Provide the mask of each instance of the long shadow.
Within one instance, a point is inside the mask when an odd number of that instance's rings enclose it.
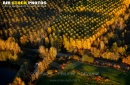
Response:
[[[97,69],[95,71],[99,72],[99,75],[105,77],[107,77],[111,80],[120,84],[121,85],[130,85],[130,81],[129,83],[130,77],[130,71],[126,72],[122,72],[117,70],[112,69],[114,68],[109,68],[97,67]]]
[[[130,79],[130,72],[125,72],[127,73],[120,73],[117,77],[117,79],[121,79],[120,78],[124,79],[125,83],[125,85],[130,85],[130,81],[129,83]]]

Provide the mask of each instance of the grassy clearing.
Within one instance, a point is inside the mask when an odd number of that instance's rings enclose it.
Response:
[[[130,77],[130,72],[126,72],[126,73],[120,71],[109,67],[108,68],[98,67],[93,66],[86,64],[81,64],[77,66],[75,65],[78,63],[69,63],[63,71],[62,71],[63,73],[72,72],[75,70],[76,70],[76,73],[73,75],[58,75],[51,77],[44,76],[38,79],[38,82],[37,80],[36,85],[100,85],[98,84],[103,85],[130,85],[129,79]],[[98,82],[93,79],[94,77],[95,76],[91,73],[98,73],[97,77],[98,76],[100,76],[98,75],[102,76],[103,80],[106,76],[107,77],[109,78],[109,81],[106,81],[102,80],[99,82]],[[78,72],[84,73],[91,74],[90,76],[83,75],[79,75]]]

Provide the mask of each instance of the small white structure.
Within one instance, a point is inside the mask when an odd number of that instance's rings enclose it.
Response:
[[[40,64],[37,63],[35,63],[34,68],[35,68]]]
[[[39,63],[35,63],[34,67],[34,71],[33,74],[34,74],[38,71],[38,67]]]

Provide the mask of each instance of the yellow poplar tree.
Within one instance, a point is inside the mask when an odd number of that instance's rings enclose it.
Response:
[[[86,40],[84,40],[82,41],[83,49],[87,49],[87,44]]]
[[[87,49],[90,49],[91,47],[91,43],[89,39],[86,40],[87,44]]]
[[[52,30],[51,31],[51,27],[50,26],[47,30],[48,33],[50,34]]]
[[[76,46],[75,40],[72,39],[74,38],[70,38],[70,43],[72,48],[75,48]]]
[[[21,79],[20,77],[16,77],[13,82],[13,83],[8,84],[10,85],[25,85],[25,84]]]
[[[76,39],[76,45],[79,50],[80,48],[81,50],[82,46],[81,40]]]

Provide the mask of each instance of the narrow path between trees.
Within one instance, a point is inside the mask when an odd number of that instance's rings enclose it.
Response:
[[[114,67],[114,65],[119,66],[121,66],[119,68],[123,70],[130,70],[130,66],[129,66],[125,64],[114,61],[104,60],[106,59],[100,59],[94,58],[94,63],[91,64],[91,65],[99,67]],[[74,54],[70,53],[65,54],[67,53],[62,53],[58,52],[57,55],[57,57],[67,57],[75,55]],[[38,49],[37,49],[23,48],[25,49],[33,52],[38,53]],[[28,53],[27,55],[29,55]]]

